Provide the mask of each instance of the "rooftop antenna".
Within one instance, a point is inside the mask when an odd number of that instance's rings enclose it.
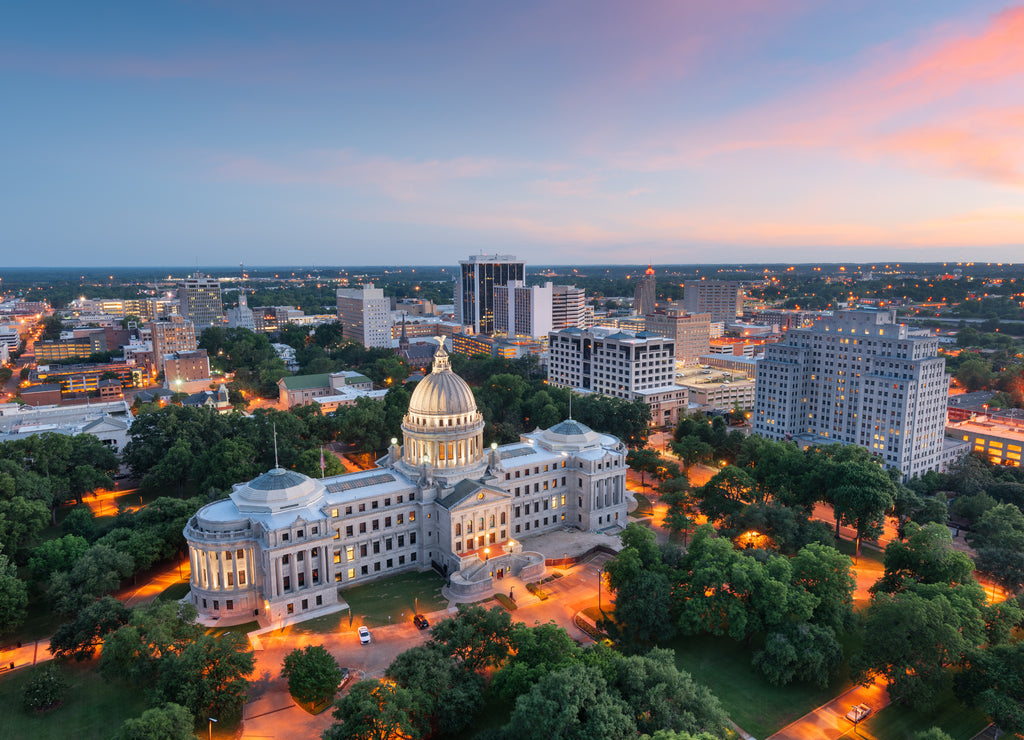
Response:
[[[276,432],[276,421],[273,425],[273,438],[274,442],[275,462],[275,469],[279,468],[278,455],[277,439]]]
[[[572,400],[573,394],[571,388],[569,390],[569,414],[568,419],[572,421]]]

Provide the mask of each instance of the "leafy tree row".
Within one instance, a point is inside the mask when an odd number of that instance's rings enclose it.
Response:
[[[576,645],[562,629],[551,623],[534,627],[512,623],[508,613],[496,608],[488,611],[479,606],[460,606],[459,615],[435,625],[430,642],[400,654],[387,670],[385,681],[365,680],[354,684],[348,694],[337,702],[333,717],[339,721],[324,733],[326,740],[346,739],[452,737],[474,724],[489,697],[514,706],[506,726],[482,734],[490,740],[509,738],[542,739],[572,737],[614,740],[639,737],[694,738],[722,737],[728,721],[715,696],[676,668],[670,651],[654,651],[647,655],[627,657],[601,646],[584,649]]]

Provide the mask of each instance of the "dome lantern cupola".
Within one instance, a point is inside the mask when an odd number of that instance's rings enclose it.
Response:
[[[429,465],[436,475],[444,476],[446,471],[459,471],[468,473],[483,465],[482,435],[484,424],[471,389],[465,381],[452,371],[448,353],[444,349],[443,338],[439,337],[431,371],[416,387],[411,397],[408,411],[402,423],[404,441],[402,455],[404,467],[422,469],[423,464]]]

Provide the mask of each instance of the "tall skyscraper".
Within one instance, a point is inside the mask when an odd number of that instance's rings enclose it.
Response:
[[[155,366],[158,372],[164,372],[164,356],[177,352],[190,352],[197,349],[196,333],[193,323],[179,316],[173,316],[166,320],[153,321],[149,322]]]
[[[206,276],[197,271],[179,283],[178,295],[182,316],[192,322],[198,332],[211,326],[219,326],[224,324],[224,314],[220,283],[218,279]]]
[[[654,312],[656,301],[656,279],[654,269],[649,265],[643,276],[639,279],[635,288],[634,299],[634,310],[637,315],[642,316]]]
[[[712,322],[730,322],[742,314],[744,289],[739,281],[697,280],[695,281],[684,281],[683,305],[687,313],[695,314],[710,313]]]
[[[466,260],[460,261],[460,272],[455,288],[455,300],[456,320],[463,325],[472,326],[475,333],[494,334],[494,286],[507,285],[510,280],[524,281],[525,277],[525,263],[511,255],[481,255],[472,255]]]
[[[359,342],[367,347],[391,347],[390,299],[385,297],[382,289],[374,287],[372,282],[357,288],[337,290],[337,308],[339,320],[343,326],[343,337]]]
[[[944,359],[938,356],[938,339],[927,332],[912,331],[896,321],[895,311],[839,311],[832,317],[822,318],[809,328],[790,328],[782,342],[765,346],[765,357],[757,361],[753,432],[775,440],[793,440],[806,445],[834,442],[860,445],[879,457],[886,467],[896,468],[906,478],[941,469],[962,451],[957,445],[945,443],[946,410],[949,382]]]
[[[710,349],[710,328],[711,320],[709,314],[688,314],[679,307],[669,306],[664,309],[648,313],[645,317],[645,326],[647,333],[663,336],[672,339],[675,343],[675,359],[685,364],[699,364],[702,356],[708,354]]]
[[[554,285],[552,293],[552,329],[556,331],[561,329],[573,327],[582,328],[588,328],[585,295],[585,291],[574,286],[562,285]]]
[[[552,302],[553,284],[549,282],[542,286],[526,286],[522,280],[510,280],[507,284],[494,286],[494,335],[500,335],[526,337],[546,337],[552,328]]]

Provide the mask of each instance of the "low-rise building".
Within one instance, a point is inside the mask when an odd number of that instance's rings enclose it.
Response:
[[[134,417],[128,404],[123,400],[110,401],[71,406],[47,406],[33,407],[12,403],[0,405],[0,441],[8,441],[48,432],[69,435],[92,434],[118,454],[123,449],[129,438],[129,431]]]
[[[981,415],[961,421],[947,423],[946,432],[947,437],[968,445],[968,451],[984,455],[993,464],[1017,467],[1021,467],[1021,457],[1024,446],[1024,422],[1008,418],[998,419],[985,415]]]
[[[204,348],[190,351],[175,352],[164,356],[163,361],[165,380],[165,387],[175,392],[193,393],[208,389],[212,382],[208,354]]]
[[[328,396],[366,394],[372,390],[372,381],[362,374],[352,371],[342,371],[334,373],[326,373],[285,377],[278,381],[280,405],[290,408],[310,403]]]

